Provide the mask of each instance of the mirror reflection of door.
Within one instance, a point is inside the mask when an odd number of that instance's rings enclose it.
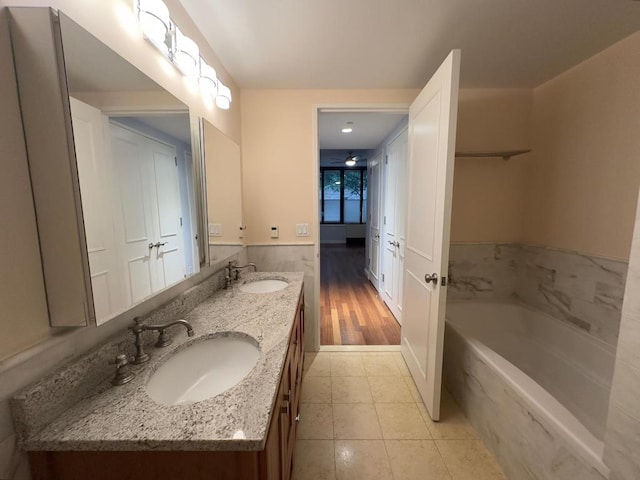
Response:
[[[196,226],[193,220],[193,190],[188,188],[190,173],[190,146],[167,133],[168,125],[184,124],[183,129],[189,133],[188,115],[176,116],[172,119],[149,117],[118,117],[109,119],[98,109],[72,98],[71,105],[85,227],[87,237],[91,277],[97,323],[101,323],[129,307],[178,282],[199,268],[196,259],[197,245],[184,239],[195,239]],[[161,123],[165,125],[163,132],[153,127],[162,128]]]

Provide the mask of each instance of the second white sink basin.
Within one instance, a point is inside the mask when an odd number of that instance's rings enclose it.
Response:
[[[231,335],[211,338],[193,344],[178,352],[161,365],[147,383],[146,389],[149,396],[158,403],[169,405],[191,404],[220,394],[237,384],[246,377],[256,364],[260,352],[256,341],[250,337]]]
[[[254,281],[240,285],[239,288],[241,291],[249,293],[269,293],[277,291],[285,288],[289,285],[286,281],[274,279],[266,279],[264,280],[260,280]]]

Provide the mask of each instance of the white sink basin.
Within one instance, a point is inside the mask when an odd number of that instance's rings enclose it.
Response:
[[[249,337],[235,336],[220,336],[197,342],[176,353],[160,366],[150,379],[146,387],[148,395],[159,404],[171,405],[190,404],[216,396],[234,386],[246,377],[256,364],[260,353],[256,341]]]
[[[241,291],[249,293],[269,293],[277,291],[286,288],[289,284],[285,281],[274,279],[266,279],[251,282],[240,285],[239,288]]]

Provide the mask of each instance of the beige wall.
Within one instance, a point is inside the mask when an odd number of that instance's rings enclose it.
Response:
[[[3,310],[0,316],[0,329],[4,332],[0,337],[0,361],[37,343],[49,335],[46,303],[32,196],[30,186],[25,147],[19,108],[8,29],[6,22],[6,11],[0,10],[0,132],[0,154],[3,172],[0,176],[0,218],[4,227],[0,242],[0,301]]]
[[[534,90],[533,125],[534,158],[526,171],[528,186],[522,238],[528,243],[544,245],[624,260],[628,261],[640,175],[640,33],[636,33],[606,50]]]
[[[242,90],[242,133],[244,222],[247,226],[246,238],[247,244],[307,243],[313,241],[316,235],[314,204],[315,155],[312,148],[315,132],[312,123],[314,106],[333,104],[409,104],[418,92],[414,90]],[[310,223],[310,237],[295,237],[295,223]],[[279,225],[280,235],[278,240],[269,239],[269,227],[272,223]]]
[[[389,90],[383,91],[349,90],[244,90],[242,101],[244,220],[248,227],[246,238],[248,244],[307,243],[315,237],[295,237],[295,223],[309,223],[314,232],[314,171],[312,114],[314,105],[373,103],[411,103],[418,90]],[[454,187],[454,212],[452,222],[452,241],[460,242],[481,241],[516,241],[520,238],[525,156],[505,162],[501,159],[459,159],[456,164]],[[458,150],[515,149],[530,147],[530,126],[532,95],[531,90],[461,90],[458,123]],[[281,238],[274,240],[269,238],[270,223],[279,224]]]
[[[524,192],[526,165],[530,160],[531,153],[505,161],[501,158],[456,158],[454,175],[451,242],[482,242],[491,241],[512,242],[521,240],[521,218],[524,205]],[[530,133],[531,129],[532,91],[517,89],[461,89],[459,97],[456,151],[488,151],[526,149],[531,147]]]

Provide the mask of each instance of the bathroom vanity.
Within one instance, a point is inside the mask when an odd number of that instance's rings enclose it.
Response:
[[[146,364],[130,365],[136,376],[129,383],[119,386],[110,385],[115,367],[107,363],[118,353],[133,354],[133,335],[123,333],[97,350],[67,365],[21,392],[11,402],[22,447],[28,450],[33,479],[105,479],[122,478],[151,479],[289,479],[292,469],[304,359],[304,299],[302,291],[302,273],[248,273],[228,289],[219,289],[183,317],[193,328],[195,335],[189,338],[183,329],[170,329],[173,345],[154,349],[157,334],[145,331],[145,348],[152,358]],[[220,394],[195,403],[164,405],[152,400],[146,390],[149,380],[159,368],[175,355],[191,346],[221,336],[236,336],[255,343],[260,351],[255,366],[240,382]],[[261,280],[280,280],[286,282],[286,288],[266,293],[249,293],[240,287]],[[160,322],[152,316],[147,321]]]

